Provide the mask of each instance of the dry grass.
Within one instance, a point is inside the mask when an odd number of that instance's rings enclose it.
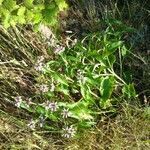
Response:
[[[48,149],[55,150],[55,144],[54,140],[50,137],[47,139],[44,135],[42,131],[40,133],[37,129],[37,131],[32,131],[28,130],[27,125],[27,120],[24,120],[20,118],[16,118],[5,113],[0,112],[0,149],[5,150],[33,150],[37,149],[46,150]]]
[[[90,130],[87,130],[80,134],[79,139],[74,139],[66,140],[59,137],[53,135],[49,132],[36,130],[31,132],[26,125],[27,121],[22,119],[13,117],[5,113],[1,113],[0,118],[0,132],[1,140],[0,149],[19,150],[27,150],[25,149],[32,150],[37,149],[46,150],[50,149],[51,150],[150,150],[150,118],[146,118],[144,111],[136,106],[131,106],[126,104],[122,106],[122,111],[114,118],[109,118],[105,117],[101,119],[96,127]]]

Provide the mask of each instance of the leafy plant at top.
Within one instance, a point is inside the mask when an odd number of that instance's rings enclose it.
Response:
[[[17,24],[25,24],[32,23],[33,25],[37,25],[41,23],[41,22],[45,24],[52,25],[50,26],[56,25],[57,21],[57,17],[59,12],[62,11],[67,8],[67,4],[66,4],[65,0],[51,0],[53,1],[43,0],[38,1],[32,0],[24,0],[23,2],[18,0],[0,0],[0,21],[5,28],[7,28],[11,26],[15,26]]]

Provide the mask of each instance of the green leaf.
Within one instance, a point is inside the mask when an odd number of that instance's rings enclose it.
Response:
[[[51,113],[47,113],[46,116],[47,117],[53,121],[57,122],[59,119],[59,117]]]
[[[103,99],[100,100],[100,105],[102,109],[106,109],[112,107],[111,99],[107,99],[107,101]],[[113,112],[113,109],[110,110]]]
[[[68,86],[68,81],[65,79],[66,78],[61,75],[58,75],[57,73],[53,73],[51,74],[52,76],[57,82],[65,85]]]
[[[28,8],[32,8],[33,6],[33,1],[35,0],[24,0],[24,5]]]
[[[42,10],[43,21],[45,21],[47,23],[51,25],[55,25],[57,22],[57,15],[59,10],[58,9],[54,4],[49,5],[51,6],[44,7],[46,8]]]
[[[25,14],[26,8],[22,6],[18,9],[17,16],[18,14],[18,23],[23,24],[26,22],[25,19]]]
[[[105,66],[109,68],[109,67],[113,67],[114,62],[115,64],[116,59],[115,55],[111,54],[109,56],[104,58],[102,61],[105,65]]]
[[[2,21],[2,25],[3,24],[5,28],[9,28],[10,26],[10,21],[9,23],[11,16],[8,12],[5,16],[4,20]]]
[[[81,94],[83,97],[84,98],[86,98],[86,94],[87,88],[82,84],[80,84],[80,88]]]
[[[135,89],[133,84],[129,84],[128,86],[127,84],[125,85],[124,86],[122,90],[123,95],[128,98],[132,98],[136,97],[136,94]]]
[[[124,56],[126,55],[128,50],[127,49],[124,44],[121,49],[121,53],[123,57]]]
[[[89,121],[85,120],[86,121],[82,121],[77,124],[77,125],[79,129],[83,128],[86,129],[84,128],[89,128],[96,124],[97,123],[93,121]]]
[[[101,85],[100,83],[100,88],[101,98],[105,101],[110,98],[113,91],[114,82],[114,80],[115,82],[114,77],[104,77],[102,80]]]
[[[21,108],[23,108],[29,111],[29,112],[33,112],[33,111],[26,103],[22,102],[21,104]]]
[[[33,17],[33,23],[36,24],[40,22],[41,22],[42,18],[42,14],[39,12],[40,13],[36,13]]]
[[[35,16],[34,13],[30,10],[26,9],[26,12],[25,17],[28,22],[31,22],[32,21],[34,16]]]
[[[109,55],[113,53],[120,47],[121,47],[122,43],[122,41],[111,41],[107,42],[107,43],[104,50],[103,55],[104,57]]]
[[[10,22],[9,20],[10,25],[14,27],[15,26],[16,26],[18,19],[19,18],[15,15],[11,15]]]
[[[66,95],[70,96],[69,89],[68,91],[68,86],[60,85],[62,86],[57,87],[56,90],[57,91],[61,92]]]
[[[36,113],[44,115],[46,114],[45,108],[41,106],[37,106],[35,109]]]
[[[4,0],[0,0],[0,5],[1,5]]]
[[[72,104],[68,105],[69,109],[70,107],[71,117],[77,119],[81,121],[82,120],[92,120],[93,118],[93,116],[91,116],[91,111],[92,110],[88,109],[88,103],[87,103],[83,101],[80,101],[76,103],[71,105]]]
[[[15,0],[4,0],[3,3],[4,7],[8,10],[11,11],[15,9],[16,9],[16,5],[17,7],[16,2]]]
[[[62,11],[68,7],[67,2],[66,4],[65,0],[55,0],[56,3],[59,9],[59,11]]]
[[[18,10],[17,15],[21,17],[24,16],[26,9],[25,7],[21,6]]]

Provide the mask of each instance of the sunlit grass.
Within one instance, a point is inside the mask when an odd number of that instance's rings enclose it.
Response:
[[[117,150],[123,149],[134,150],[132,149],[139,150],[149,150],[150,146],[150,142],[149,138],[150,134],[150,125],[149,127],[150,122],[149,118],[146,118],[143,109],[137,106],[133,106],[125,103],[120,110],[120,112],[117,116],[112,118],[106,117],[101,118],[95,129],[87,130],[83,131],[78,138],[72,139],[67,140],[60,137],[54,136],[49,132],[45,131],[41,131],[37,129],[31,132],[27,126],[27,121],[24,119],[17,118],[3,112],[0,113],[0,132],[1,140],[0,149],[35,149],[48,150],[46,149],[58,150],[62,149],[69,150],[103,150],[107,149],[114,150],[119,149]]]

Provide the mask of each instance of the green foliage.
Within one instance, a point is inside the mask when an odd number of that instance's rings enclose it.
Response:
[[[40,100],[44,103],[34,103],[30,105],[24,105],[23,109],[24,108],[28,110],[54,122],[54,124],[49,127],[52,128],[55,126],[59,131],[59,126],[68,126],[72,125],[80,130],[82,128],[86,128],[92,126],[97,122],[96,118],[103,112],[115,112],[115,108],[113,106],[113,102],[121,97],[132,98],[136,96],[133,84],[127,84],[124,79],[120,77],[115,69],[114,69],[117,63],[117,55],[123,49],[127,50],[126,46],[121,39],[123,31],[114,31],[110,26],[106,30],[100,33],[96,33],[86,36],[82,41],[78,41],[75,45],[70,47],[66,47],[64,52],[60,50],[65,48],[61,46],[56,47],[57,50],[53,51],[54,47],[50,50],[52,50],[52,55],[55,55],[55,59],[48,61],[43,67],[39,76],[45,77],[45,82],[41,81],[42,87],[42,91],[38,93],[39,94],[34,97],[38,96],[43,98]],[[23,7],[19,14],[23,15]],[[44,63],[38,60],[37,63]],[[64,116],[64,110],[67,116]],[[122,89],[122,93],[118,89]],[[120,57],[125,57],[125,54]],[[119,32],[117,35],[114,33]],[[44,124],[48,126],[50,125]]]
[[[6,28],[11,27],[9,26],[14,26],[17,24],[23,24],[32,23],[33,25],[37,25],[41,23],[47,24],[52,26],[56,25],[57,21],[57,17],[59,12],[62,11],[67,8],[67,4],[66,4],[65,0],[58,1],[58,0],[47,1],[47,0],[42,1],[28,0],[23,1],[25,2],[21,2],[18,0],[0,0],[0,20],[2,25]]]
[[[132,98],[136,97],[136,93],[134,87],[134,85],[132,84],[126,85],[128,84],[124,85],[123,89],[122,90],[123,93],[125,97],[130,98]]]

